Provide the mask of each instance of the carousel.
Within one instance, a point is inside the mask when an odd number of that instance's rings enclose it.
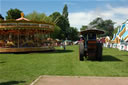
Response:
[[[39,51],[43,51],[54,50],[54,45],[53,41],[50,37],[50,35],[54,30],[54,24],[50,23],[34,21],[31,21],[25,18],[24,19],[24,15],[25,14],[21,13],[21,18],[14,20],[0,20],[0,52],[28,52]]]

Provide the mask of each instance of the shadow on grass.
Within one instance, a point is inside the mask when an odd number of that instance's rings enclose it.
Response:
[[[123,61],[113,56],[109,55],[104,55],[106,56],[102,56],[102,61]]]
[[[7,81],[9,82],[4,82],[0,83],[0,85],[13,85],[21,83],[25,83],[25,81]]]
[[[2,64],[6,62],[0,62]]]
[[[124,57],[128,56],[128,54],[123,54],[121,55],[116,55],[119,56],[126,56]]]
[[[53,51],[53,53],[66,53],[73,52],[73,50],[57,50]]]
[[[66,53],[73,52],[73,50],[53,50],[49,51],[41,51],[29,52],[11,52],[13,53],[9,52],[11,53],[5,52],[7,53],[0,53],[3,54],[24,54],[37,53]]]

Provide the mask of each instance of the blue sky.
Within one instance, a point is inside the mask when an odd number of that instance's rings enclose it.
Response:
[[[66,4],[68,5],[69,16],[69,20],[72,27],[73,26],[79,28],[83,25],[86,25],[91,21],[97,17],[102,17],[104,19],[112,19],[115,23],[116,21],[116,25],[121,25],[121,23],[128,19],[128,0],[0,0],[0,15],[1,13],[4,17],[6,16],[6,12],[11,8],[17,8],[21,10],[25,13],[25,15],[34,11],[34,10],[41,13],[46,13],[44,14],[49,15],[54,12],[57,11],[61,13],[62,13],[62,11],[65,3]]]

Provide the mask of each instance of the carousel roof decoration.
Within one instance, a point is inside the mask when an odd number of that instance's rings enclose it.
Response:
[[[22,21],[20,20],[29,21],[31,20],[24,18],[24,13],[21,13],[21,18],[16,19],[16,21]]]

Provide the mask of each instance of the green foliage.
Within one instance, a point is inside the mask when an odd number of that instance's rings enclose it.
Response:
[[[60,17],[61,17],[61,14],[59,12],[55,12],[53,13],[49,16],[55,24],[56,23],[58,22]]]
[[[90,23],[89,25],[91,25],[91,27],[97,27],[95,28],[100,29],[104,30],[105,29],[104,26],[105,28],[104,21],[102,18],[98,17],[91,22]]]
[[[70,25],[68,19],[63,16],[58,12],[55,12],[51,14],[50,17],[51,17],[53,22],[59,27],[60,27],[61,31],[60,29],[60,33],[57,38],[63,40],[68,39],[69,38],[69,34],[68,36],[69,32],[68,34]]]
[[[69,32],[68,36],[69,34],[69,40],[75,41],[79,39],[78,35],[78,31],[77,28],[71,27],[70,28],[68,34]]]
[[[110,19],[106,20],[103,20],[103,19],[99,17],[95,19],[91,22],[90,22],[89,26],[90,25],[97,28],[98,29],[104,30],[105,32],[105,34],[101,36],[108,36],[112,37],[113,36],[114,26],[115,23],[111,20]]]
[[[58,38],[59,34],[60,36],[60,31],[61,31],[60,27],[59,27],[56,25],[55,24],[54,31],[55,32],[51,33],[51,38],[55,39]]]
[[[68,20],[66,19],[63,16],[60,16],[58,22],[55,24],[61,28],[61,32],[60,33],[62,34],[59,36],[59,39],[62,39],[65,40],[66,38],[68,38],[68,29],[69,29],[69,23]],[[61,36],[62,35],[62,36]]]
[[[121,28],[121,26],[117,26],[114,30],[114,32],[112,33],[116,34],[117,33],[119,28]]]
[[[6,19],[17,19],[21,17],[21,13],[22,11],[16,8],[17,9],[11,9],[7,11],[7,14]]]
[[[86,30],[88,26],[86,25],[85,25],[80,28],[81,32],[82,30]]]
[[[98,17],[97,18],[93,20],[93,21],[88,24],[92,25],[96,25],[94,26],[98,25],[102,25],[104,21],[103,20],[102,18]]]
[[[43,13],[39,13],[35,11],[34,11],[31,13],[26,15],[25,17],[30,20],[35,21],[44,21],[50,23],[52,23],[52,19],[49,17],[48,17]]]
[[[105,25],[105,29],[104,29],[106,32],[106,36],[110,36],[112,38],[114,30],[114,22],[113,21],[109,19],[110,20],[106,20],[104,21]]]
[[[4,20],[4,18],[0,13],[0,19]]]
[[[63,10],[62,16],[64,16],[67,20],[68,18],[68,9],[67,4],[65,4]]]

